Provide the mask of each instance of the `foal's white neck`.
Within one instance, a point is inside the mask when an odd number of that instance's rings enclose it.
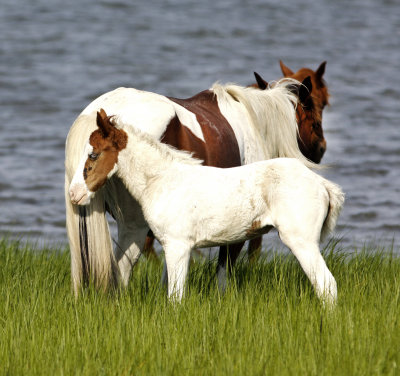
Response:
[[[154,139],[150,136],[130,126],[122,126],[118,127],[122,129],[128,134],[128,140],[126,148],[119,152],[117,166],[117,173],[133,196],[139,201],[142,196],[144,191],[148,186],[151,180],[165,173],[172,169],[176,170],[179,165],[200,165],[202,161],[191,157],[189,153],[177,150]]]

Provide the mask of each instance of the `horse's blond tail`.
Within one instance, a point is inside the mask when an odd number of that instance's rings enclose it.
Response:
[[[321,242],[334,230],[343,205],[345,200],[345,196],[340,186],[323,178],[323,183],[328,193],[329,197],[329,207],[328,212],[322,227],[321,234]]]
[[[118,277],[118,268],[114,259],[110,232],[105,213],[105,206],[104,193],[100,190],[87,206],[78,206],[71,203],[68,190],[86,143],[91,132],[95,129],[96,125],[94,116],[80,115],[72,126],[68,135],[66,145],[65,174],[66,224],[71,256],[71,275],[74,292],[77,297],[83,285],[92,284],[97,288],[103,290],[116,285]]]

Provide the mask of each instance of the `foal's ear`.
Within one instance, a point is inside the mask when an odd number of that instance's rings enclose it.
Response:
[[[110,122],[109,118],[104,110],[105,109],[100,109],[97,113],[97,117],[96,119],[97,125],[102,133],[104,138],[108,137],[108,136],[114,127],[112,123]]]
[[[254,72],[254,73],[258,87],[259,89],[264,90],[268,87],[268,82],[263,79],[257,72]]]
[[[325,61],[323,62],[322,62],[316,71],[316,77],[320,80],[321,80],[323,75],[324,75],[325,71],[326,64],[327,62]]]
[[[311,94],[312,90],[312,86],[311,77],[309,76],[307,76],[300,85],[298,95],[300,102],[304,104],[307,99]]]
[[[280,60],[280,64],[281,70],[284,76],[285,77],[286,77],[290,76],[294,74],[294,72],[281,61],[283,60]]]

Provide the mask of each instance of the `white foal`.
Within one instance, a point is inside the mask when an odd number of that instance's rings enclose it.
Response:
[[[295,159],[281,158],[258,162],[244,166],[224,169],[202,166],[200,161],[155,140],[142,132],[108,117],[102,109],[97,116],[98,129],[91,134],[79,167],[72,180],[69,191],[73,204],[86,205],[111,176],[117,175],[140,205],[146,220],[164,250],[168,272],[168,295],[180,300],[183,295],[189,264],[190,253],[192,249],[240,242],[267,233],[273,226],[278,230],[281,240],[290,248],[314,287],[319,297],[333,303],[337,296],[336,281],[327,267],[319,249],[319,240],[334,229],[345,196],[338,186],[316,174]]]

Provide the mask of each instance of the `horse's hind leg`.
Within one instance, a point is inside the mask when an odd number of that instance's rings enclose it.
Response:
[[[218,286],[219,290],[223,292],[226,288],[227,280],[227,274],[231,273],[233,267],[239,255],[244,243],[242,241],[241,243],[226,245],[220,247],[218,258],[217,272]]]
[[[262,241],[262,237],[260,236],[261,237],[254,238],[249,241],[248,250],[248,258],[250,262],[254,262],[258,260],[261,252]]]
[[[135,265],[141,253],[144,243],[146,235],[148,231],[148,227],[138,227],[131,223],[118,223],[118,243],[115,252],[121,275],[121,279],[123,286],[127,286],[131,275],[133,266]]]
[[[151,230],[149,230],[148,234],[147,234],[143,249],[143,252],[147,258],[155,261],[159,261],[159,259],[156,252],[154,248],[154,241],[155,239],[153,234]]]
[[[317,296],[324,301],[331,303],[335,303],[337,298],[337,285],[333,276],[327,267],[325,262],[321,254],[317,241],[306,239],[301,236],[297,236],[287,232],[279,231],[280,237],[284,244],[288,246],[299,262],[302,268],[308,277],[316,291]]]

